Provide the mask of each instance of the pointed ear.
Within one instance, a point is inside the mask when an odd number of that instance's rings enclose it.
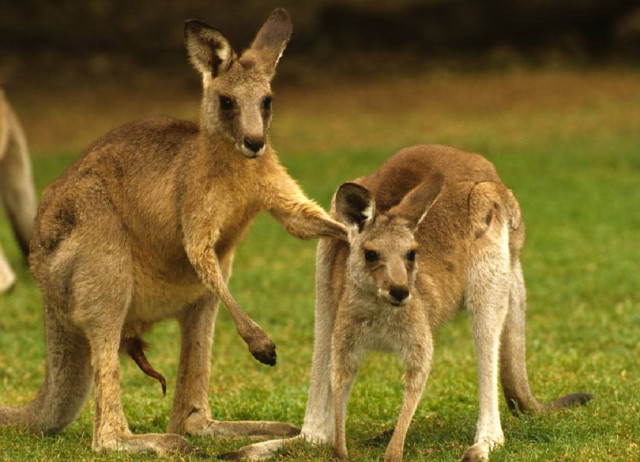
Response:
[[[199,20],[192,19],[185,22],[185,43],[191,63],[203,76],[203,78],[212,77],[216,77],[221,69],[226,69],[235,55],[227,39],[216,29]]]
[[[368,190],[360,185],[353,183],[344,183],[339,188],[336,194],[335,201],[336,210],[340,221],[347,226],[361,232],[363,228],[374,220],[375,212],[375,203]]]
[[[260,67],[269,75],[273,75],[277,64],[284,50],[291,35],[293,27],[289,14],[283,8],[276,8],[270,15],[257,34],[249,49],[256,58]]]
[[[400,203],[388,211],[388,215],[392,215],[402,217],[409,221],[409,227],[415,231],[426,216],[433,204],[437,199],[442,189],[444,182],[444,175],[437,173],[415,187],[404,197]]]

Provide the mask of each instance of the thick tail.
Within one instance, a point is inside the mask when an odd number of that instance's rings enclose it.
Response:
[[[33,224],[36,213],[36,198],[26,140],[17,118],[8,104],[0,105],[0,146],[0,197],[6,214],[11,224],[18,242],[25,255],[27,255],[33,228]]]
[[[89,395],[92,383],[92,372],[89,345],[85,338],[63,328],[57,319],[52,309],[46,308],[45,313],[46,345],[46,366],[44,383],[33,401],[21,408],[0,407],[0,426],[20,426],[35,432],[56,433],[62,430],[75,419]]]
[[[526,349],[525,345],[526,335],[525,329],[526,295],[522,272],[519,261],[516,261],[513,267],[511,285],[509,311],[504,326],[501,338],[500,359],[500,378],[504,394],[509,407],[513,412],[542,412],[553,409],[564,408],[587,403],[593,396],[586,393],[577,393],[566,395],[548,404],[539,403],[533,395],[530,388],[526,367]]]

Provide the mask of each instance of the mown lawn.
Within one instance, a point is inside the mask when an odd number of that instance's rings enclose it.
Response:
[[[527,240],[522,258],[528,290],[528,365],[533,391],[543,402],[572,391],[592,392],[596,398],[585,407],[556,414],[514,417],[501,405],[506,444],[490,460],[634,461],[640,459],[640,210],[640,79],[637,71],[581,72],[548,71],[476,76],[441,75],[315,88],[312,92],[281,88],[282,103],[274,121],[273,139],[284,163],[309,194],[326,206],[339,183],[372,170],[399,147],[417,143],[446,143],[487,155],[519,199],[527,225]],[[223,309],[219,317],[214,345],[210,397],[214,418],[282,420],[300,424],[304,415],[313,341],[314,242],[300,242],[288,236],[269,216],[260,216],[238,252],[230,288],[239,302],[278,344],[278,365],[271,369],[253,360]],[[428,385],[407,437],[405,460],[454,461],[473,440],[477,415],[475,362],[467,316],[463,315],[438,333],[434,363]],[[0,240],[21,280],[11,293],[0,296],[0,405],[27,402],[40,386],[44,370],[44,347],[40,296],[2,220]],[[401,368],[392,356],[371,353],[358,375],[350,402],[347,432],[351,460],[381,460],[388,438],[375,438],[393,427],[402,398]],[[159,323],[148,337],[150,362],[168,378],[168,396],[163,398],[158,383],[144,375],[125,357],[122,361],[122,389],[126,414],[133,432],[162,432],[166,428],[176,374],[179,343],[175,322]],[[91,453],[92,411],[90,402],[75,422],[59,436],[40,436],[13,429],[0,429],[0,460],[146,460],[148,456],[106,455]],[[34,140],[33,165],[39,190],[71,163],[78,151],[61,142],[55,144]],[[285,460],[314,460],[330,458],[330,449],[297,446],[281,457]],[[248,441],[215,441],[192,437],[192,442],[211,454],[234,450]],[[25,102],[26,119],[37,134],[45,120],[37,119],[35,97],[19,96],[14,103]],[[193,118],[193,106],[176,112]],[[126,120],[137,116],[128,110]]]

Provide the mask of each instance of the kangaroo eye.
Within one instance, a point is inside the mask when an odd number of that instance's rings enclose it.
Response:
[[[271,110],[272,104],[272,97],[265,97],[262,102],[262,106],[264,110],[268,111]]]
[[[219,96],[219,100],[220,108],[223,110],[228,111],[234,108],[234,103],[232,99],[228,97],[224,96]]]
[[[406,259],[412,262],[416,261],[415,260],[416,252],[415,250],[410,250],[406,255]]]
[[[366,262],[374,262],[378,260],[380,258],[379,257],[378,253],[372,250],[365,250],[364,254]]]

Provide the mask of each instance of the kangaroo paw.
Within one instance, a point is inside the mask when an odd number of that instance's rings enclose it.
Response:
[[[553,409],[573,407],[585,404],[595,397],[591,394],[585,393],[572,393],[574,394],[569,394],[557,399],[550,404]]]
[[[262,333],[258,336],[253,338],[248,342],[248,346],[251,353],[257,360],[266,365],[273,366],[276,364],[276,345],[266,334]]]

